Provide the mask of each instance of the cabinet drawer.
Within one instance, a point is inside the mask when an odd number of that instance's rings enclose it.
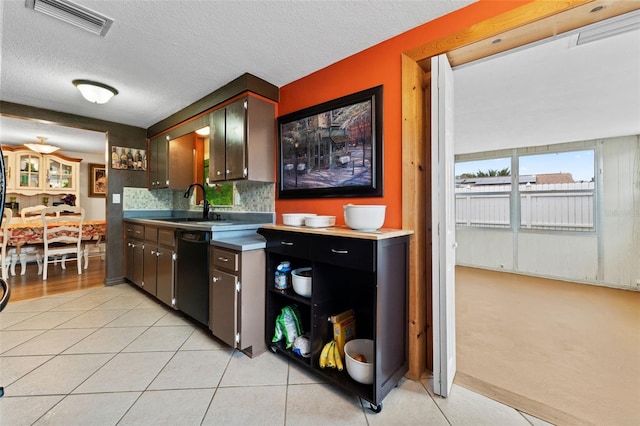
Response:
[[[349,238],[325,237],[316,237],[310,247],[311,258],[315,259],[322,262],[362,270],[371,271],[375,271],[375,258],[376,254],[375,245],[375,241]]]
[[[144,226],[137,224],[130,223],[126,223],[126,233],[127,237],[131,237],[137,239],[143,239],[144,233]]]
[[[263,229],[259,231],[267,240],[267,248],[270,252],[277,253],[300,258],[309,258],[309,236],[300,233],[276,231]]]
[[[173,247],[175,246],[175,233],[173,230],[167,229],[158,229],[158,237],[157,235],[158,244]]]
[[[213,266],[224,269],[229,271],[236,272],[239,270],[239,254],[235,252],[230,251],[218,248],[214,248],[212,252],[212,259],[211,259]]]
[[[154,227],[145,226],[144,229],[144,233],[145,241],[153,242],[157,242],[158,234],[158,228]]]

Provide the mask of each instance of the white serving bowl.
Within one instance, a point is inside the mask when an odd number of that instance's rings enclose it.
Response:
[[[305,297],[311,297],[312,287],[312,277],[302,275],[303,272],[311,272],[313,268],[309,267],[302,268],[298,268],[291,271],[292,279],[292,283],[294,291],[298,294]]]
[[[309,227],[316,228],[330,227],[335,225],[335,221],[336,217],[334,216],[320,216],[317,215],[313,216],[309,216],[304,219],[305,226]]]
[[[358,382],[364,384],[372,384],[374,377],[374,370],[373,366],[374,358],[374,351],[373,340],[365,339],[355,339],[347,342],[344,347],[344,350],[346,362],[346,368],[349,376]],[[362,362],[358,361],[353,358],[356,354],[361,354],[365,356],[367,362]]]
[[[345,222],[347,226],[355,230],[368,231],[375,231],[383,226],[385,218],[386,206],[384,205],[357,205],[349,204],[343,206]]]
[[[284,225],[295,226],[304,226],[305,222],[305,217],[316,216],[312,213],[293,213],[291,214],[282,214],[283,222]]]

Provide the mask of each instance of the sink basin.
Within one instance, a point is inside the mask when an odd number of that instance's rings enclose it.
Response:
[[[221,220],[205,220],[202,218],[196,218],[192,217],[184,218],[179,218],[173,217],[171,218],[164,218],[154,219],[156,220],[175,223],[190,223],[195,225],[214,226],[231,225],[235,223],[233,222]]]
[[[190,217],[188,218],[162,218],[156,219],[154,220],[158,220],[170,222],[196,222],[203,221],[203,217],[198,218],[194,217]]]

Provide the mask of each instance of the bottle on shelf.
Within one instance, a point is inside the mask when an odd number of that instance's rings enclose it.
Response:
[[[290,287],[290,280],[289,276],[291,269],[290,262],[286,261],[282,261],[276,268],[275,275],[275,287],[277,290],[284,291]]]

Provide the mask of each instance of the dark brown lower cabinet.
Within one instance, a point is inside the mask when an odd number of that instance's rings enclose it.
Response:
[[[175,273],[175,233],[174,229],[159,228],[151,226],[145,226],[145,238],[143,260],[143,283],[142,288],[157,298],[168,306],[175,307],[174,277]]]
[[[125,278],[138,286],[142,286],[143,278],[143,257],[144,235],[144,226],[127,222],[125,224]]]
[[[266,258],[266,309],[265,340],[272,350],[321,375],[339,387],[368,401],[373,412],[381,411],[383,398],[393,389],[408,370],[408,353],[407,334],[409,235],[411,231],[386,231],[375,233],[305,229],[293,230],[286,226],[270,225],[257,230],[267,239]],[[371,339],[374,343],[374,379],[371,385],[358,383],[349,376],[346,369],[319,368],[319,359],[322,347],[333,339],[333,328],[329,317],[353,308],[356,321],[356,338]],[[298,355],[280,343],[272,343],[276,319],[283,307],[294,304],[298,307],[304,331],[311,341],[311,356],[307,358]],[[312,294],[309,298],[298,295],[291,289],[282,292],[274,287],[274,277],[277,265],[288,260],[293,268],[312,267]]]
[[[230,250],[226,248],[216,247],[214,243],[210,253],[209,327],[212,334],[233,348],[238,348],[251,357],[258,355],[266,350],[264,342],[264,328],[265,290],[264,282],[265,254],[263,249],[243,251]]]

